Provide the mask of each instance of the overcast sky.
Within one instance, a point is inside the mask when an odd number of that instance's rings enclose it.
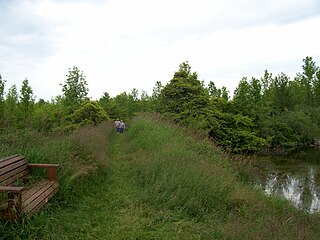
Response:
[[[89,96],[93,99],[99,99],[105,91],[113,96],[132,89],[144,90],[151,94],[156,81],[161,81],[163,85],[172,79],[174,73],[182,62],[189,61],[192,70],[197,72],[200,80],[212,81],[219,87],[226,86],[231,95],[242,77],[261,77],[265,69],[276,75],[283,72],[292,77],[297,73],[302,71],[303,58],[310,55],[319,67],[320,60],[320,0],[134,0],[0,0],[0,73],[7,81],[6,88],[15,83],[19,89],[23,80],[27,77],[36,97],[48,100],[62,93],[59,84],[64,82],[69,68],[76,66],[84,72],[89,86]]]

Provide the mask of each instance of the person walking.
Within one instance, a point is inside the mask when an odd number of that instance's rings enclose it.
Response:
[[[123,133],[125,128],[125,124],[123,120],[121,120],[119,125],[120,133]]]
[[[114,123],[116,133],[120,132],[120,122],[118,118]]]

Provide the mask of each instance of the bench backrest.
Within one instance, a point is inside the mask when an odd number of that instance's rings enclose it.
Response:
[[[11,185],[20,179],[24,179],[28,174],[28,163],[24,156],[19,155],[15,155],[0,160],[0,186],[9,186]]]

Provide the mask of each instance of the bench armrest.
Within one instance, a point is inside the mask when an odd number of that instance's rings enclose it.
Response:
[[[29,162],[28,167],[31,168],[45,168],[49,171],[47,171],[48,175],[48,179],[51,180],[57,180],[57,169],[59,166],[59,164],[30,164]]]
[[[34,164],[28,163],[28,167],[35,168],[58,168],[59,166],[59,164]]]
[[[20,187],[4,186],[0,186],[0,192],[16,193],[21,193],[24,188],[25,187]]]

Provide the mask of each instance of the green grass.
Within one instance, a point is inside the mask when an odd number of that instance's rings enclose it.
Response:
[[[7,152],[14,152],[15,147],[34,161],[58,161],[62,165],[59,173],[62,189],[46,208],[30,219],[17,223],[0,222],[0,238],[5,239],[320,239],[319,215],[308,215],[289,206],[287,202],[277,199],[270,199],[239,180],[238,174],[229,159],[208,141],[198,138],[185,130],[165,122],[155,116],[141,116],[135,118],[130,124],[128,131],[123,134],[117,134],[113,131],[111,123],[84,129],[70,136],[58,136],[52,137],[38,136],[38,140],[30,137],[27,145],[21,139],[13,144],[3,145]],[[51,144],[38,144],[46,141]],[[29,143],[32,138],[35,142]]]

